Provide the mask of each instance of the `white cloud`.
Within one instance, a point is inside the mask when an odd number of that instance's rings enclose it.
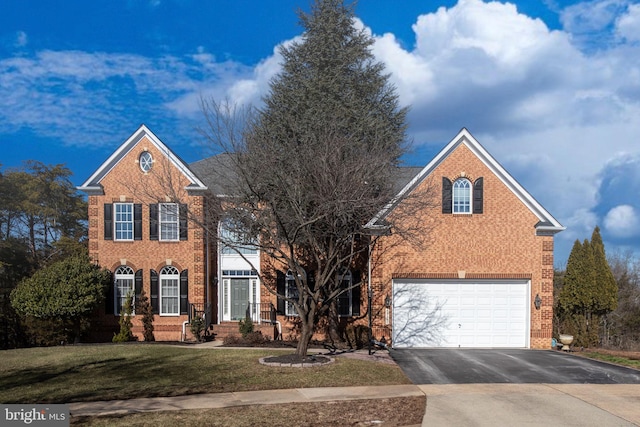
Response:
[[[627,13],[619,17],[616,22],[616,32],[619,37],[630,42],[640,42],[640,4],[633,4],[628,7]]]
[[[121,139],[122,135],[114,135],[123,129],[132,128],[144,122],[167,122],[180,116],[185,119],[169,127],[175,131],[182,126],[187,129],[193,128],[193,118],[199,110],[199,97],[188,103],[178,102],[186,94],[196,94],[218,85],[229,86],[240,76],[247,75],[251,68],[232,62],[216,62],[204,52],[185,58],[170,57],[150,58],[139,55],[95,52],[44,50],[34,55],[0,59],[0,98],[3,106],[0,110],[0,132],[11,133],[25,127],[40,135],[57,138],[65,143],[75,145],[92,145],[113,144],[113,138]]]
[[[581,33],[595,32],[605,30],[616,18],[626,6],[629,2],[625,0],[591,0],[593,1],[579,2],[564,9],[561,14],[561,21],[566,31],[576,34]]]
[[[607,213],[604,219],[604,225],[607,231],[611,233],[613,236],[621,238],[629,238],[637,236],[640,232],[640,218],[639,214],[633,206],[627,205],[621,205],[613,208]]]

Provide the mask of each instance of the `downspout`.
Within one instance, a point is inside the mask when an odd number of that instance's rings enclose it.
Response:
[[[371,252],[372,254],[371,245],[371,238],[368,245],[368,260],[367,264],[368,272],[367,276],[368,276],[368,310],[369,310],[368,315],[369,336],[368,345],[368,354],[371,355],[372,353],[372,343],[373,337],[372,322],[372,296],[371,273]]]
[[[190,323],[189,322],[188,320],[182,323],[182,337],[181,342],[184,342],[186,339],[186,324]]]

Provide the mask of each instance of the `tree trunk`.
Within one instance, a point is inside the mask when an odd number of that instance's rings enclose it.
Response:
[[[332,344],[335,345],[337,342],[341,342],[342,340],[339,334],[339,319],[337,303],[337,299],[333,299],[335,300],[331,301],[328,313],[327,335]]]
[[[74,344],[79,344],[80,342],[81,328],[81,322],[80,317],[77,317],[73,319],[73,326],[74,340]]]
[[[314,313],[309,312],[304,314],[300,313],[301,326],[301,330],[299,339],[298,344],[296,350],[296,355],[304,358],[307,354],[311,339],[312,339],[314,331]]]

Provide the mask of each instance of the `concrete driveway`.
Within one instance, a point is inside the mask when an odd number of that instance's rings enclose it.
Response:
[[[427,406],[422,426],[453,426],[550,425],[577,426],[640,426],[640,371],[595,361],[556,351],[505,349],[413,349],[391,350],[392,357],[408,376],[427,395]]]

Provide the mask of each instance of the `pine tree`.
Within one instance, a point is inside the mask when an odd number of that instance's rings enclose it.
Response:
[[[594,312],[603,315],[609,313],[617,308],[618,290],[617,284],[606,258],[604,244],[601,237],[599,227],[596,226],[593,232],[591,240],[591,246],[594,258],[596,287],[596,291],[594,297]]]

